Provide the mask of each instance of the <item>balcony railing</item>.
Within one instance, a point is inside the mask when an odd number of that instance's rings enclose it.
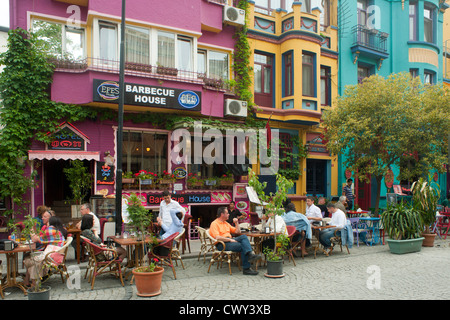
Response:
[[[125,62],[125,74],[135,76],[141,77],[192,83],[203,85],[207,88],[218,90],[231,91],[228,81],[218,78],[208,78],[205,73],[183,70],[175,68],[160,66],[155,66],[131,62]],[[80,73],[88,71],[93,71],[109,73],[119,73],[120,67],[119,61],[88,57],[81,60],[58,59],[54,58],[49,59],[55,66],[55,71],[74,73]]]
[[[383,53],[387,53],[387,39],[389,35],[376,29],[371,29],[363,25],[355,25],[352,29],[353,36],[354,40],[353,46],[361,46],[378,51]]]

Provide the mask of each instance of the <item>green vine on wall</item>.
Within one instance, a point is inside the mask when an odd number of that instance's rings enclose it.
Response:
[[[0,114],[0,123],[2,130],[0,137],[0,152],[2,156],[0,160],[0,197],[10,199],[12,208],[14,203],[17,209],[24,206],[23,196],[34,184],[34,176],[26,173],[26,159],[33,140],[50,143],[50,133],[56,131],[61,120],[76,121],[93,115],[86,109],[80,106],[64,104],[52,101],[49,96],[50,88],[53,78],[54,66],[48,62],[48,56],[35,35],[19,28],[9,31],[7,43],[8,50],[0,55],[0,64],[4,65],[3,71],[0,75],[0,97],[2,101],[2,110]],[[7,210],[6,215],[12,214],[12,210]]]

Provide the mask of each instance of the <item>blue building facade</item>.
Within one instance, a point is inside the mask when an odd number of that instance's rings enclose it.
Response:
[[[443,82],[443,26],[444,14],[448,6],[443,0],[338,0],[339,48],[339,61],[338,84],[339,95],[343,95],[346,86],[356,84],[366,77],[377,74],[385,77],[393,73],[409,72],[414,76],[419,76],[424,83],[438,84]],[[344,166],[345,156],[340,156],[339,163],[338,184],[338,190],[342,188],[348,178],[352,178],[354,182],[353,188],[358,206],[365,210],[375,207],[376,191],[376,182],[373,178],[369,184],[362,183],[357,180],[354,172],[348,172]],[[447,194],[447,175],[435,173],[434,180],[440,185],[442,198]],[[386,207],[386,193],[393,192],[390,184],[383,179],[381,189],[381,195],[380,208]],[[406,190],[409,186],[407,181],[397,181],[400,168],[392,167],[394,178],[393,185],[402,185]]]

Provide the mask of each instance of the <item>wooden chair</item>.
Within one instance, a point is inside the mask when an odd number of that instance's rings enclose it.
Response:
[[[217,262],[217,268],[218,270],[220,264],[221,268],[224,261],[228,262],[229,271],[230,275],[232,275],[231,268],[231,263],[235,260],[237,264],[240,271],[241,270],[240,263],[240,254],[239,252],[227,251],[225,249],[225,243],[221,241],[215,239],[209,234],[209,230],[206,230],[206,234],[212,243],[213,241],[214,248],[210,262],[208,270],[208,274],[210,271],[210,269],[213,264]],[[223,249],[222,250],[218,250],[216,246],[219,244],[222,244]]]
[[[91,283],[91,291],[94,287],[96,276],[103,274],[110,273],[114,274],[119,277],[122,287],[124,285],[121,267],[122,259],[118,257],[118,256],[115,250],[101,247],[93,243],[89,239],[82,237],[87,246],[89,250],[90,259],[89,261],[91,273],[89,278]],[[103,261],[99,260],[97,256],[105,252],[112,252],[113,258],[110,260]]]
[[[330,240],[332,244],[332,246],[329,252],[329,254],[331,254],[335,246],[338,245],[340,246],[341,252],[343,251],[342,248],[342,232],[353,232],[351,225],[348,225],[348,227],[347,231],[343,230],[346,228],[340,229],[341,233],[341,235],[339,235],[336,233],[340,230],[336,229],[334,232],[334,238],[333,236]],[[347,250],[348,254],[350,254],[349,248],[347,243],[345,246]]]
[[[158,259],[161,266],[168,266],[172,268],[173,274],[176,280],[176,272],[173,263],[172,255],[173,249],[173,243],[175,239],[180,233],[176,232],[168,237],[163,241],[157,245],[152,247],[151,251],[148,254],[149,261],[153,259]],[[165,248],[166,253],[160,251]]]
[[[214,242],[216,241],[213,241],[208,237],[206,233],[206,229],[203,228],[199,226],[194,227],[198,230],[199,238],[201,244],[200,251],[198,257],[198,261],[200,260],[200,256],[203,255],[204,259],[204,264],[206,261],[206,254],[207,254],[214,251],[215,249]]]
[[[183,269],[185,269],[181,256],[180,251],[180,244],[183,236],[185,232],[185,229],[183,229],[181,233],[179,233],[177,237],[175,237],[174,241],[175,243],[172,249],[172,261],[173,259],[178,267],[177,261],[179,260],[181,263]]]
[[[58,250],[47,253],[44,258],[43,262],[49,269],[49,276],[58,273],[60,274],[63,284],[69,277],[67,271],[66,262],[67,254],[69,247],[73,240],[73,236],[69,235],[63,247]],[[54,255],[52,255],[56,253],[62,255],[62,262],[56,261]]]

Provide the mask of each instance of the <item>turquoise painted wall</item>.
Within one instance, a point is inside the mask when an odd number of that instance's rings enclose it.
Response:
[[[393,73],[398,73],[404,71],[408,72],[412,69],[417,69],[417,73],[424,82],[424,71],[430,71],[435,73],[434,83],[442,83],[443,67],[442,51],[443,43],[443,14],[439,9],[439,0],[417,0],[417,37],[415,41],[409,41],[409,1],[405,0],[403,10],[401,0],[376,0],[368,1],[368,24],[381,32],[388,33],[387,46],[387,52],[389,56],[381,61],[381,67],[379,58],[384,55],[373,56],[361,53],[367,50],[363,47],[355,47],[355,38],[353,29],[357,24],[357,0],[338,0],[339,38],[339,60],[338,87],[339,95],[344,95],[345,85],[353,85],[358,83],[358,63],[365,66],[372,66],[371,72],[385,77]],[[433,43],[424,42],[424,5],[434,7],[434,36]],[[428,49],[430,54],[436,56],[438,61],[437,65],[421,62],[409,62],[410,49]],[[341,195],[342,185],[346,181],[344,164],[345,156],[339,156],[338,185],[338,195]],[[441,193],[444,197],[447,193],[446,186],[446,173],[439,175],[438,181],[441,187]],[[387,188],[382,180],[380,208],[385,206],[385,196]],[[376,192],[376,186],[373,182],[371,196],[371,207],[375,206]],[[392,167],[395,177],[399,174],[399,168]],[[356,60],[355,48],[362,49]],[[393,184],[399,184],[396,178]]]

